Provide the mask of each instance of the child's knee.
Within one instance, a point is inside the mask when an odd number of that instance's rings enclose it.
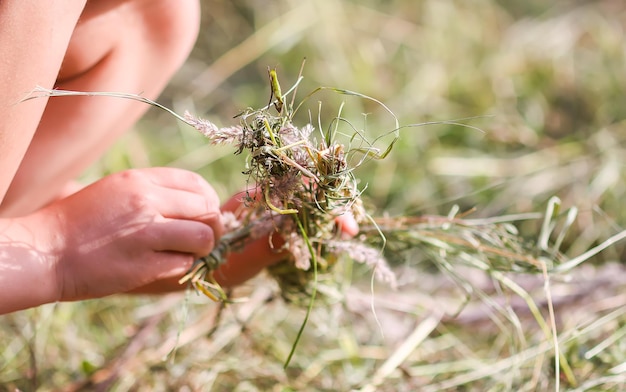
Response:
[[[185,61],[195,42],[199,30],[200,8],[198,0],[111,0],[106,2],[88,1],[70,42],[57,81],[61,86],[65,82],[83,77],[89,78],[90,71],[102,65],[103,61],[108,58],[111,67],[130,72],[134,69],[142,73],[136,77],[156,78],[161,79],[170,77]],[[146,68],[152,68],[149,72],[143,73]]]
[[[161,67],[165,66],[173,71],[179,68],[187,58],[196,40],[200,24],[200,5],[198,0],[149,0],[141,1],[142,17],[145,24],[147,36],[161,61],[153,66]]]

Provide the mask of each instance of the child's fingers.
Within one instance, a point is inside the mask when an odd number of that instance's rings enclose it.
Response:
[[[216,237],[212,227],[201,222],[177,219],[166,219],[160,222],[154,222],[148,227],[146,232],[147,240],[152,243],[152,249],[159,251],[171,251],[192,254],[196,257],[201,257],[210,253],[214,248],[216,241]]]
[[[140,170],[141,174],[146,176],[153,184],[162,187],[202,194],[217,204],[219,204],[219,197],[213,188],[198,174],[187,170],[172,168],[154,167]],[[133,171],[131,170],[126,172],[133,176]]]
[[[195,259],[195,256],[183,253],[171,252],[161,252],[156,254],[151,260],[151,264],[145,267],[151,269],[151,273],[146,275],[151,275],[151,284],[158,285],[163,285],[162,281],[172,281],[172,283],[177,282],[192,266]],[[170,291],[184,288],[184,286],[178,285],[178,288],[172,287]],[[163,286],[161,290],[163,292]]]
[[[343,215],[339,216],[335,219],[335,223],[338,229],[341,233],[341,236],[347,238],[351,238],[357,235],[359,231],[359,226],[354,217],[351,213],[344,213]]]
[[[191,268],[195,259],[192,255],[182,253],[170,252],[159,252],[150,259],[150,264],[143,267],[142,275],[146,280],[146,284],[140,284],[140,286],[127,292],[137,294],[160,294],[170,292],[179,291],[187,287],[178,283],[179,279]],[[144,270],[149,268],[149,272]]]
[[[283,250],[280,250],[284,242],[277,234],[270,237],[264,237],[254,241],[246,246],[242,252],[232,252],[228,257],[228,262],[220,266],[214,274],[217,281],[224,286],[234,286],[240,284],[253,277],[266,267],[274,264],[288,257],[289,253]]]
[[[252,198],[256,197],[258,190],[257,188],[251,188],[239,192],[234,195],[230,198],[223,204],[221,208],[223,211],[227,211],[232,212],[236,214],[241,211],[245,207],[244,203],[247,198]]]
[[[215,203],[211,200],[201,195],[185,191],[175,190],[171,190],[166,192],[160,192],[154,196],[157,209],[163,217],[168,218],[198,221],[210,226],[212,229],[216,238],[220,238],[224,230],[221,218],[221,212],[219,207],[219,203]]]

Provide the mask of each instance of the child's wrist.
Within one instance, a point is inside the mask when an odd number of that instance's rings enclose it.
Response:
[[[65,251],[65,239],[64,235],[65,231],[59,213],[53,209],[46,208],[24,218],[28,227],[33,228],[33,241],[36,248],[35,252],[39,252],[38,263],[35,267],[39,270],[37,275],[40,280],[38,287],[37,297],[41,304],[57,302],[62,300],[63,286],[63,262]]]
[[[0,269],[2,273],[1,277],[0,298],[11,298],[11,301],[0,301],[0,314],[20,310],[60,300],[60,287],[57,271],[59,256],[57,249],[55,227],[49,227],[48,218],[38,213],[25,217],[5,219],[0,220]]]

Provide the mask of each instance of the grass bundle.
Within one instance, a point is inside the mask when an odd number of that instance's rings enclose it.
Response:
[[[78,95],[105,95],[138,100],[161,108],[198,130],[213,144],[228,144],[234,147],[237,154],[248,154],[244,174],[248,176],[249,188],[244,198],[244,208],[227,223],[229,230],[210,254],[197,260],[189,272],[180,280],[180,284],[189,283],[200,292],[217,301],[229,301],[227,296],[212,274],[226,260],[229,253],[238,251],[251,241],[279,234],[284,241],[283,247],[275,251],[286,250],[292,256],[268,270],[281,286],[283,297],[293,301],[308,300],[308,311],[285,365],[289,364],[316,297],[320,273],[329,271],[343,257],[365,264],[373,269],[373,276],[395,288],[399,282],[386,260],[397,261],[399,255],[420,251],[469,294],[473,289],[459,272],[459,265],[467,266],[487,273],[504,288],[524,299],[548,341],[554,340],[555,370],[563,369],[570,384],[576,384],[566,359],[559,353],[553,311],[551,307],[549,320],[545,319],[531,297],[506,274],[510,272],[543,273],[548,288],[548,265],[559,258],[558,246],[574,217],[571,213],[562,225],[555,245],[549,248],[548,243],[557,227],[559,200],[553,199],[544,216],[544,224],[537,244],[521,239],[513,223],[517,220],[542,218],[541,214],[499,218],[492,220],[471,220],[454,208],[448,216],[392,217],[373,218],[364,207],[360,185],[354,171],[368,160],[385,158],[391,151],[401,128],[392,112],[382,103],[373,98],[350,91],[333,88],[318,88],[304,98],[303,103],[314,94],[324,89],[373,101],[393,116],[396,127],[381,137],[369,140],[365,132],[358,129],[341,116],[343,107],[328,127],[322,127],[320,119],[317,129],[310,124],[299,127],[293,123],[294,116],[302,106],[284,102],[287,95],[295,93],[299,81],[283,96],[274,70],[270,70],[271,99],[268,105],[260,109],[248,109],[238,115],[239,125],[221,128],[207,120],[198,118],[187,112],[182,116],[159,104],[135,95],[112,93],[93,93],[38,89],[28,99],[44,94],[51,96]],[[337,218],[345,214],[351,214],[361,227],[359,237],[344,239],[337,227]],[[383,148],[376,147],[384,136],[392,136]],[[339,123],[348,124],[349,134],[340,130]],[[503,314],[509,311],[504,308],[498,308]]]
[[[298,108],[285,104],[275,72],[271,69],[272,95],[276,100],[261,109],[249,109],[238,116],[240,124],[234,127],[220,128],[206,120],[196,118],[189,113],[185,113],[185,121],[198,130],[214,144],[230,144],[236,147],[238,153],[247,152],[248,164],[244,174],[248,175],[254,191],[248,191],[244,199],[245,213],[239,217],[239,228],[226,235],[211,254],[198,260],[190,272],[181,279],[181,283],[189,281],[199,290],[212,298],[226,299],[224,293],[212,277],[212,273],[225,259],[226,254],[241,248],[246,242],[270,235],[279,234],[285,241],[284,248],[292,255],[289,259],[269,269],[270,273],[277,279],[285,297],[294,299],[300,294],[312,294],[310,283],[316,281],[318,273],[330,269],[341,254],[346,254],[356,261],[369,264],[379,279],[395,286],[395,278],[381,254],[381,250],[372,248],[363,242],[342,239],[336,218],[349,213],[360,225],[370,220],[364,207],[354,170],[367,159],[384,157],[391,147],[383,153],[366,140],[361,132],[350,136],[351,142],[359,145],[347,146],[337,141],[337,127],[316,130],[310,123],[300,128],[294,125],[292,119]],[[346,94],[357,94],[352,92],[336,90]]]
[[[378,100],[353,91],[321,87],[313,91],[294,109],[294,99],[287,105],[284,100],[292,91],[294,96],[302,76],[287,94],[282,94],[275,70],[268,70],[271,83],[270,104],[260,109],[247,109],[236,117],[240,119],[240,125],[221,128],[209,121],[195,117],[188,112],[181,116],[165,106],[138,95],[113,92],[85,92],[36,88],[23,100],[29,100],[44,96],[54,97],[73,96],[104,96],[136,100],[162,109],[201,132],[213,144],[230,144],[236,147],[236,154],[248,153],[248,164],[245,170],[254,191],[247,191],[244,202],[245,211],[227,222],[228,231],[210,254],[197,260],[189,272],[180,280],[181,284],[189,282],[199,291],[214,300],[228,300],[226,294],[213,277],[213,273],[226,259],[229,253],[241,249],[249,242],[262,237],[280,235],[286,244],[279,250],[286,250],[292,255],[288,260],[269,269],[280,285],[286,298],[296,299],[301,293],[314,299],[318,273],[329,270],[341,255],[348,255],[351,259],[371,266],[377,278],[395,287],[397,279],[382,256],[382,249],[375,249],[368,245],[366,240],[347,240],[342,237],[336,219],[347,213],[359,224],[373,221],[364,208],[354,170],[368,160],[385,158],[397,140],[399,129],[398,121],[390,110]],[[353,128],[354,134],[347,135],[348,145],[338,142],[339,123],[348,121],[341,117],[341,111],[329,128],[324,130],[320,124],[317,131],[310,123],[301,128],[294,125],[291,120],[304,101],[324,89],[369,100],[378,104],[394,118],[395,127],[390,133],[394,138],[382,149],[375,147],[377,140],[369,141],[363,132]]]

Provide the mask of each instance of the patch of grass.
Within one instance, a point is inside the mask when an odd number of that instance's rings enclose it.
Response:
[[[553,196],[560,197],[563,210],[577,206],[579,214],[558,249],[565,259],[576,257],[623,230],[624,168],[624,26],[626,8],[618,1],[527,3],[488,0],[300,1],[283,0],[261,5],[257,2],[216,1],[205,7],[203,30],[193,55],[159,101],[180,113],[187,110],[227,127],[244,108],[268,103],[267,66],[277,67],[283,81],[295,81],[303,57],[308,58],[301,93],[322,85],[349,89],[375,97],[390,107],[402,124],[458,120],[480,130],[446,124],[404,129],[390,157],[361,166],[354,176],[367,186],[364,197],[376,216],[442,217],[459,205],[457,217],[474,207],[459,235],[471,245],[478,243],[472,225],[498,218],[528,242],[513,254],[542,257],[549,270],[556,258],[542,247],[542,214]],[[304,317],[304,309],[282,302],[275,282],[262,275],[230,295],[250,297],[248,302],[223,307],[191,294],[186,315],[182,313],[182,295],[153,298],[116,297],[73,304],[50,305],[0,318],[0,389],[89,390],[99,385],[111,390],[329,390],[551,390],[619,390],[625,382],[623,263],[623,245],[618,242],[569,271],[550,273],[548,283],[541,271],[488,265],[476,249],[446,248],[441,234],[459,227],[421,221],[422,237],[406,249],[391,240],[387,249],[400,283],[396,293],[376,284],[372,296],[369,270],[345,260],[333,270],[335,285],[319,285],[326,299],[316,304],[289,369],[281,369]],[[202,135],[154,110],[84,177],[88,179],[129,166],[173,165],[201,172],[224,198],[245,186],[243,157],[232,156],[232,150],[207,145]],[[339,102],[346,100],[346,116],[374,136],[391,129],[372,105],[343,97],[324,95],[323,116],[334,116]],[[566,221],[563,213],[550,218],[557,224],[549,243],[554,244]],[[557,376],[553,329],[559,342]],[[304,110],[297,124],[310,122]]]

